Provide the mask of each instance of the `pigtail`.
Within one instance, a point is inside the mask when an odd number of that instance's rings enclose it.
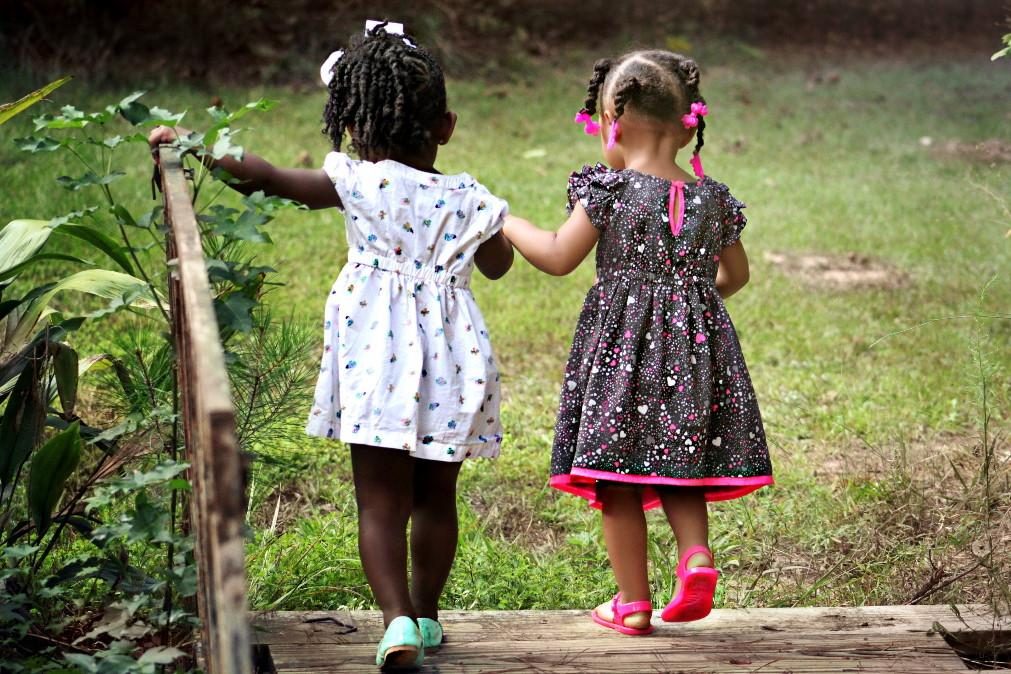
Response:
[[[597,61],[594,65],[593,73],[587,87],[587,93],[582,112],[587,113],[591,117],[595,114],[601,89],[614,63],[612,59],[605,58]]]
[[[699,93],[700,73],[697,63],[692,58],[682,57],[677,61],[677,71],[685,86],[689,105],[696,103],[705,104],[705,98]],[[704,116],[700,115],[696,118],[698,122],[696,129],[696,143],[692,154],[698,155],[704,145],[704,130],[706,126]]]
[[[698,155],[700,152],[704,144],[704,136],[705,123],[704,118],[700,117],[696,133],[696,143],[694,149],[693,154]]]

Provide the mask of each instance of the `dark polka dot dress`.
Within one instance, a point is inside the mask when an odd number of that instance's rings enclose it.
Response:
[[[704,487],[707,500],[735,499],[773,482],[771,465],[758,404],[733,324],[715,287],[720,250],[737,241],[746,222],[741,204],[722,183],[707,177],[696,183],[683,184],[629,170],[616,171],[599,164],[574,173],[569,179],[569,208],[580,202],[601,234],[595,254],[599,282],[589,290],[578,321],[562,387],[551,466],[551,486],[582,496],[597,508],[596,485],[599,480],[643,485],[643,508],[659,506],[656,486]]]

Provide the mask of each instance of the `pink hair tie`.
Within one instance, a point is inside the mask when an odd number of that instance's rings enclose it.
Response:
[[[694,152],[690,162],[690,164],[696,177],[700,179],[704,178],[704,173],[700,156],[698,152]]]
[[[699,121],[699,117],[703,117],[708,115],[708,109],[705,103],[699,102],[693,102],[690,107],[690,112],[682,116],[681,120],[684,127],[687,128],[693,128],[697,126]]]
[[[592,117],[586,109],[581,109],[574,118],[575,123],[584,125],[584,133],[588,135],[599,135],[600,127],[597,122],[593,121]]]
[[[609,137],[606,145],[607,149],[612,149],[617,141],[617,134],[620,128],[619,126],[619,122],[616,118],[611,127]]]

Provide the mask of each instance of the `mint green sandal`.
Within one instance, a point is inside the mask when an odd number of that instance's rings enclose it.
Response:
[[[423,617],[418,619],[418,625],[422,636],[424,648],[437,648],[442,644],[443,638],[443,629],[439,621],[432,619]]]
[[[399,616],[390,623],[385,632],[384,636],[377,649],[376,664],[381,667],[392,670],[417,668],[422,664],[424,656],[424,647],[421,633],[415,621],[406,616]]]

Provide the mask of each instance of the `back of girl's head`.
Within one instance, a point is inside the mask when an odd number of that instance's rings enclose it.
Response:
[[[594,71],[588,85],[584,109],[592,116],[598,106],[613,108],[616,120],[629,108],[640,114],[658,121],[675,123],[680,126],[682,116],[689,113],[691,104],[705,102],[699,91],[700,72],[695,60],[678,54],[661,50],[648,50],[628,53],[616,59],[603,59],[594,64]],[[698,117],[695,153],[704,145],[703,132],[705,124],[703,117]]]
[[[350,132],[351,146],[359,156],[366,159],[385,158],[394,153],[411,153],[419,150],[431,142],[431,131],[434,124],[447,111],[445,82],[442,69],[432,55],[408,35],[390,34],[385,31],[386,24],[380,24],[366,33],[355,35],[333,68],[333,76],[328,83],[329,97],[323,114],[324,134],[329,136],[335,149],[339,151],[345,131]]]

